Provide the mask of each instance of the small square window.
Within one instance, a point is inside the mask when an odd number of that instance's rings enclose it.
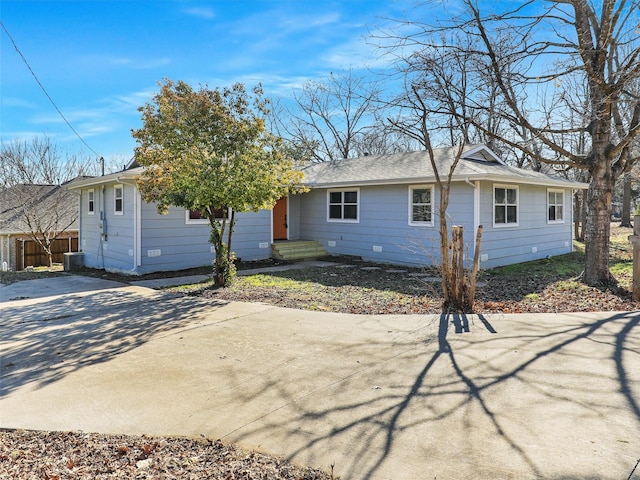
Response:
[[[359,222],[359,189],[354,190],[342,191],[328,191],[328,221]]]

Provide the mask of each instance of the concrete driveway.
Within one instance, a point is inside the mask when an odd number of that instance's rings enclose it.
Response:
[[[297,463],[335,470],[343,479],[525,479],[640,479],[640,467],[633,470],[640,456],[640,313],[632,312],[615,313],[467,316],[412,315],[408,316],[362,316],[299,311],[260,304],[206,302],[133,285],[0,303],[0,349],[1,353],[0,427],[116,433],[205,436],[282,456]]]

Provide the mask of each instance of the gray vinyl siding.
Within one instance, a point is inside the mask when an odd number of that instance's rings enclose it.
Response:
[[[302,195],[292,195],[288,197],[288,240],[297,240],[301,239],[300,229],[301,207],[301,199]]]
[[[433,184],[432,210],[435,220],[433,226],[409,226],[409,185],[389,185],[387,186],[367,186],[359,188],[359,223],[327,222],[327,189],[314,189],[301,197],[301,210],[305,214],[300,216],[300,239],[317,240],[331,255],[350,255],[360,257],[364,260],[402,265],[424,266],[439,261],[438,219],[437,210],[440,195]],[[473,188],[464,184],[452,186],[451,201],[449,213],[454,223],[463,225],[467,232],[473,230]]]
[[[83,253],[83,262],[85,266],[92,268],[103,268],[101,261],[100,250],[101,252],[99,226],[100,220],[101,190],[100,186],[93,189],[82,189],[80,195],[80,243],[79,248]],[[94,200],[95,210],[93,215],[89,215],[88,210],[88,198],[89,190],[94,190]]]
[[[208,224],[185,224],[185,208],[170,207],[167,214],[163,215],[157,213],[156,204],[141,202],[141,216],[140,265],[137,270],[142,274],[160,271],[173,271],[202,266],[211,264],[214,257],[209,240],[210,229]]]
[[[547,188],[542,186],[519,185],[518,218],[518,226],[494,227],[493,222],[493,183],[482,181],[480,194],[481,214],[480,222],[483,226],[483,232],[481,250],[481,255],[487,255],[488,259],[481,262],[481,268],[490,268],[505,265],[524,262],[572,252],[572,197],[570,189],[564,189],[564,222],[552,224],[547,222]]]
[[[166,215],[158,214],[155,205],[142,202],[141,208],[141,265],[137,271],[142,274],[160,271],[173,271],[202,266],[211,265],[215,256],[210,240],[210,224],[200,224],[186,223],[185,208],[171,207]],[[231,246],[237,257],[242,260],[257,260],[270,257],[271,211],[236,213],[236,226],[233,233]]]
[[[95,214],[89,215],[87,206],[89,189],[83,189],[80,196],[81,234],[80,242],[84,264],[88,267],[138,275],[160,271],[172,271],[201,266],[211,265],[215,255],[209,242],[210,228],[208,224],[187,224],[184,208],[171,207],[167,215],[159,215],[155,205],[144,202],[139,198],[133,185],[124,184],[124,215],[114,215],[114,186],[119,184],[113,183],[107,185],[94,187]],[[271,253],[271,211],[236,213],[236,225],[232,240],[232,249],[238,258],[245,260],[256,260],[269,258]],[[139,207],[140,243],[139,260],[136,251],[136,205],[138,201]],[[107,240],[102,238],[100,224],[106,226]]]
[[[135,189],[130,185],[123,185],[123,215],[114,215],[114,187],[121,184],[111,183],[104,186],[93,187],[95,207],[94,214],[90,216],[87,207],[88,188],[81,191],[81,220],[82,230],[80,239],[84,265],[93,268],[104,268],[111,271],[133,271],[134,263],[130,250],[134,248],[133,227]],[[102,239],[102,231],[106,232],[106,239]],[[99,228],[102,223],[103,229]]]

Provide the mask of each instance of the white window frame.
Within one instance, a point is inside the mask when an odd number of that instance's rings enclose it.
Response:
[[[114,215],[123,215],[125,206],[124,201],[124,185],[120,184],[114,186]],[[118,210],[117,207],[118,199],[122,200],[121,201],[121,210]],[[119,198],[117,194],[118,190],[120,190],[121,194]]]
[[[88,215],[95,215],[95,189],[89,189],[87,192],[87,209]]]
[[[191,219],[190,216],[190,209],[185,209],[185,224],[201,225],[208,224],[209,224],[208,220],[206,218],[198,219]]]
[[[499,184],[494,184],[492,190],[492,204],[493,226],[495,228],[507,228],[518,227],[520,218],[519,197],[519,186],[515,185]],[[507,218],[507,213],[505,210],[505,223],[496,223],[496,217],[495,213],[496,209],[495,195],[496,189],[515,190],[516,194],[516,201],[515,205],[516,209],[516,222],[506,222]],[[506,203],[507,194],[505,190],[505,202],[504,206],[512,206],[513,204]]]
[[[185,209],[185,224],[202,225],[204,224],[209,225],[209,223],[208,219],[204,218],[200,219],[191,219],[189,215],[190,211],[190,209]],[[230,217],[232,209],[228,208],[228,213],[229,217]],[[215,217],[218,218],[223,218],[221,217]]]
[[[434,227],[434,190],[433,185],[410,185],[408,189],[408,224],[411,226],[423,226]],[[414,190],[425,190],[423,189],[430,190],[430,195],[431,219],[430,221],[417,221],[413,220],[413,208],[415,204],[413,202],[413,194]],[[422,203],[417,205],[423,205]]]
[[[360,219],[360,202],[361,204],[360,187],[354,187],[352,188],[345,188],[331,189],[327,190],[327,222],[346,223],[359,223]],[[349,203],[345,204],[344,199],[344,194],[347,192],[356,192],[357,196],[356,209],[356,219],[344,219],[344,209],[345,205],[353,205],[353,203]],[[342,206],[342,218],[330,218],[330,209],[331,205],[335,205],[330,203],[331,193],[340,192],[342,195],[342,201],[340,205]]]
[[[562,189],[558,189],[548,188],[547,191],[547,211],[546,215],[548,224],[558,224],[565,223],[565,191]],[[557,219],[557,209],[556,212],[556,219],[549,219],[549,210],[552,205],[556,207],[561,206],[562,208],[562,219]],[[560,204],[556,203],[552,204],[549,201],[549,193],[562,194],[562,203]]]

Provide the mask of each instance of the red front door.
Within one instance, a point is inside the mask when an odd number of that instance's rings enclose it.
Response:
[[[283,197],[277,201],[273,209],[273,234],[274,240],[287,240],[287,198]]]

